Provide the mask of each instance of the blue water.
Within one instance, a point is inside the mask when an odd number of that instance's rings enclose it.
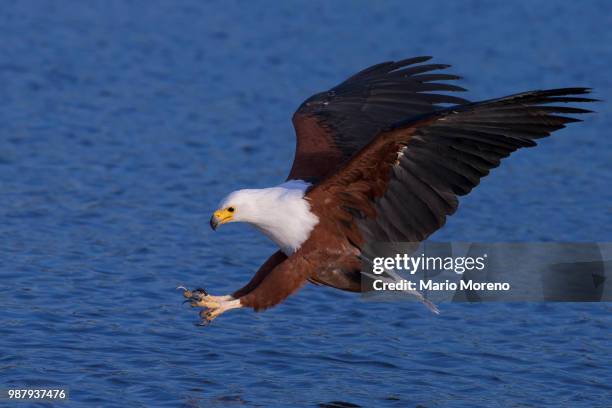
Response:
[[[608,407],[612,405],[612,306],[608,304],[442,304],[437,317],[417,303],[373,303],[332,289],[307,287],[277,308],[258,314],[245,310],[228,312],[206,328],[196,327],[197,314],[182,303],[176,285],[203,286],[220,295],[242,285],[273,249],[270,242],[244,225],[230,225],[213,234],[206,222],[221,197],[240,186],[263,187],[281,182],[289,170],[294,144],[290,115],[304,98],[337,83],[355,71],[375,62],[425,54],[454,65],[452,72],[462,74],[471,99],[488,98],[536,88],[591,85],[602,100],[612,95],[612,3],[607,1],[435,2],[251,2],[150,1],[60,2],[5,1],[0,12],[0,387],[69,387],[71,407],[109,406],[138,407],[324,406],[334,401],[366,407]],[[539,148],[518,152],[463,201],[459,212],[434,237],[438,240],[475,241],[612,241],[612,172],[612,108],[606,100],[595,107],[598,113],[542,142]]]

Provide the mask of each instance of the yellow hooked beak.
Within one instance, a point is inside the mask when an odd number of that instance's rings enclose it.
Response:
[[[226,223],[232,220],[234,215],[235,210],[234,207],[226,207],[228,208],[221,209],[214,212],[210,220],[210,225],[213,230],[217,229],[219,225]]]

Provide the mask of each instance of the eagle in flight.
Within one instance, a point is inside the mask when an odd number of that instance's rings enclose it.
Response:
[[[460,97],[441,93],[466,90],[449,82],[461,77],[439,72],[450,65],[426,63],[432,58],[424,56],[397,61],[384,62],[364,69],[328,91],[316,94],[304,101],[293,116],[297,142],[293,164],[286,182],[271,188],[238,190],[225,197],[209,222],[213,230],[228,222],[245,222],[254,226],[278,245],[279,250],[270,256],[245,286],[226,296],[212,296],[201,288],[193,291],[180,287],[191,306],[204,308],[200,314],[204,325],[230,309],[248,307],[259,311],[277,305],[307,282],[353,292],[361,292],[362,253],[366,244],[377,242],[421,242],[444,225],[446,218],[458,208],[458,197],[468,194],[501,160],[520,148],[536,146],[536,140],[579,120],[566,115],[591,112],[566,104],[596,101],[583,96],[591,91],[587,88],[568,88],[532,91],[474,103]]]

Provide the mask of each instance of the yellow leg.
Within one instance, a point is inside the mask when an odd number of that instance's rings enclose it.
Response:
[[[223,313],[228,310],[242,307],[239,299],[236,299],[229,295],[221,296],[215,296],[209,295],[207,291],[203,289],[197,289],[192,291],[180,285],[177,289],[183,289],[183,297],[187,298],[186,302],[189,302],[192,307],[202,307],[206,309],[200,312],[200,316],[202,319],[202,325],[206,325]]]
[[[229,310],[242,307],[239,298],[234,300],[226,301],[221,301],[218,305],[214,307],[210,307],[200,312],[200,316],[202,319],[202,325],[206,325],[223,313]]]
[[[183,296],[189,300],[192,307],[217,307],[221,301],[229,301],[234,299],[231,295],[217,296],[213,296],[209,294],[203,289],[197,289],[192,291],[180,285],[177,289],[183,289]]]

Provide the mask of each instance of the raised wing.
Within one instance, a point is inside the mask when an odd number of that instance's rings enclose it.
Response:
[[[438,82],[459,79],[460,77],[448,74],[430,72],[450,67],[443,64],[420,64],[432,58],[425,56],[393,62],[384,62],[365,69],[328,91],[316,94],[305,101],[294,114],[293,119],[297,139],[295,157],[288,179],[301,179],[314,182],[335,171],[338,167],[369,142],[383,129],[403,119],[424,114],[442,108],[444,104],[462,104],[467,102],[464,98],[436,93],[442,91],[464,91],[465,89],[448,83]]]
[[[457,197],[469,193],[490,170],[500,165],[500,160],[519,148],[536,146],[535,140],[549,135],[554,131],[565,127],[566,123],[580,121],[564,115],[591,112],[577,107],[549,105],[555,103],[590,102],[595,100],[574,95],[588,94],[587,88],[567,88],[553,90],[528,92],[498,99],[451,108],[425,116],[417,120],[402,122],[381,133],[357,154],[341,169],[313,188],[308,194],[313,202],[326,202],[329,208],[319,209],[319,214],[332,218],[358,248],[366,242],[422,241],[444,224],[447,216],[455,212],[458,205]]]

